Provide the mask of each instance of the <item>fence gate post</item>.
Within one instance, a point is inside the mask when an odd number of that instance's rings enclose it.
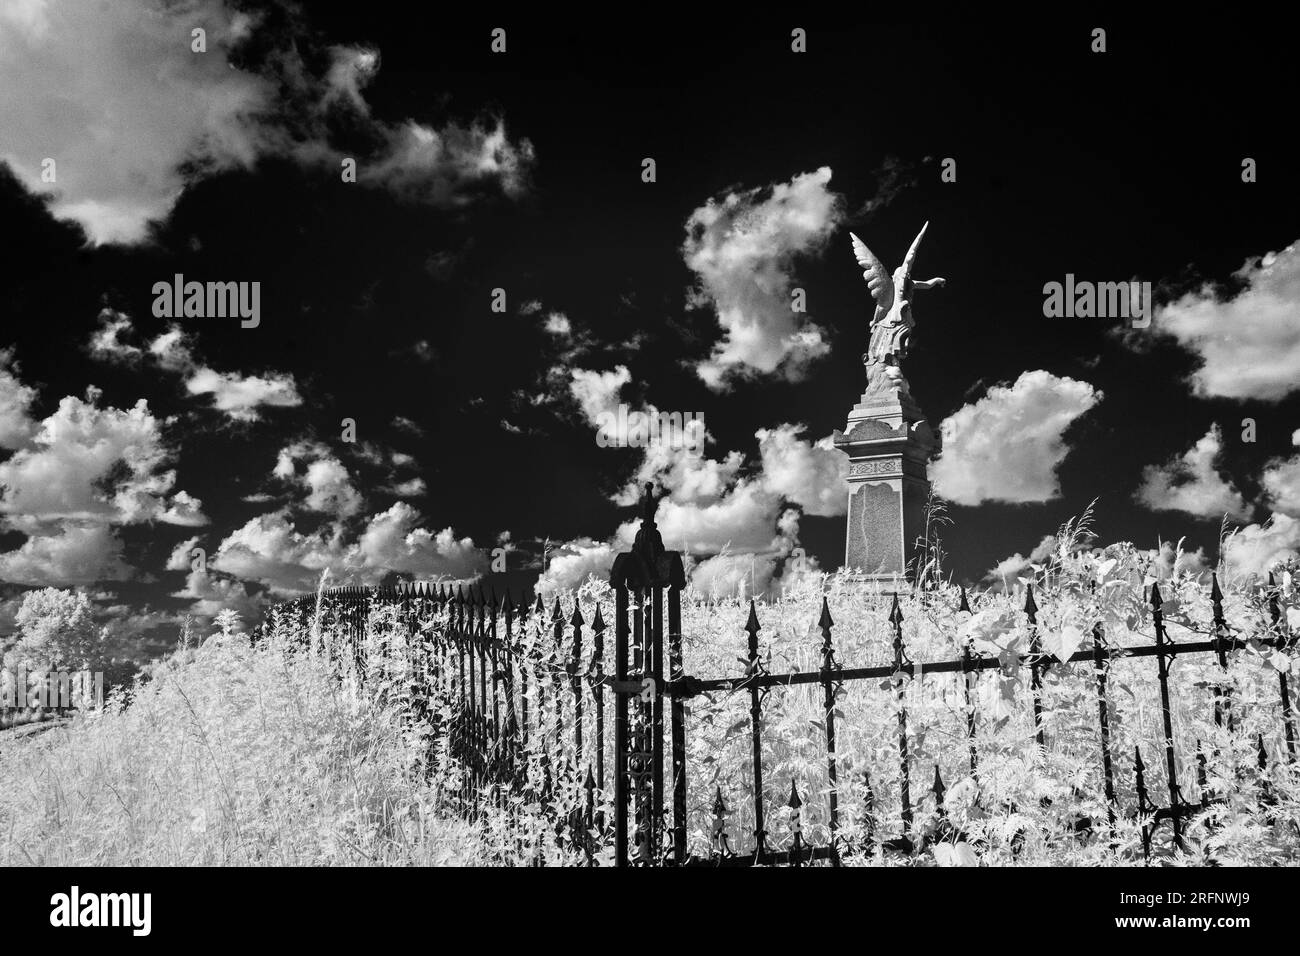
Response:
[[[660,863],[664,813],[663,766],[663,654],[664,620],[662,603],[666,589],[673,585],[672,564],[681,556],[665,551],[654,517],[656,503],[652,485],[647,484],[642,501],[641,525],[630,551],[618,555],[611,570],[611,583],[615,591],[615,679],[611,686],[615,696],[615,854],[617,867],[634,861],[648,866]],[[634,857],[629,859],[629,810],[636,821]],[[670,621],[677,589],[672,587],[670,598]],[[629,608],[631,593],[635,593],[635,607]],[[628,611],[636,616],[629,629]],[[635,653],[629,670],[629,650]]]

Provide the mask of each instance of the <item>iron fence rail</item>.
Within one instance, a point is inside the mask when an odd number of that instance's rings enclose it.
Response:
[[[647,490],[641,527],[632,550],[617,557],[613,571],[613,673],[607,673],[605,607],[597,606],[589,622],[577,603],[567,616],[557,598],[549,615],[540,598],[519,604],[472,586],[421,585],[381,588],[341,588],[279,606],[266,624],[306,635],[322,613],[352,637],[352,666],[366,667],[366,625],[375,610],[387,608],[409,635],[412,705],[429,713],[434,698],[447,702],[450,716],[437,725],[450,758],[465,768],[460,797],[468,815],[521,798],[541,806],[567,845],[593,864],[610,849],[616,865],[746,866],[830,862],[868,847],[901,852],[958,835],[944,808],[944,786],[937,761],[929,793],[934,797],[936,828],[929,834],[915,831],[910,728],[904,687],[920,675],[976,675],[1004,666],[964,645],[960,658],[915,662],[907,655],[903,615],[896,593],[889,610],[893,660],[881,665],[847,668],[836,659],[830,606],[824,597],[817,624],[821,637],[817,670],[768,673],[762,658],[757,604],[749,602],[743,672],[729,677],[695,677],[684,666],[680,599],[686,582],[680,553],[665,551],[653,520],[653,500]],[[1182,656],[1214,654],[1224,680],[1212,688],[1215,723],[1232,727],[1242,718],[1227,683],[1230,653],[1249,646],[1291,650],[1296,640],[1283,622],[1275,584],[1266,593],[1270,622],[1262,635],[1247,640],[1230,633],[1216,576],[1211,583],[1212,636],[1206,640],[1172,641],[1167,632],[1158,584],[1147,595],[1155,642],[1122,647],[1108,642],[1099,623],[1089,644],[1061,661],[1042,651],[1033,588],[1025,589],[1031,638],[1028,664],[1036,744],[1046,750],[1042,679],[1050,668],[1090,662],[1094,676],[1097,740],[1108,826],[1121,817],[1139,820],[1144,858],[1150,858],[1157,829],[1168,821],[1175,846],[1183,846],[1187,821],[1222,798],[1210,792],[1199,742],[1196,757],[1199,800],[1190,802],[1181,792],[1170,702],[1170,664]],[[693,853],[688,843],[687,700],[719,690],[747,697],[753,849],[735,853],[725,820],[731,813],[717,790],[708,853]],[[771,689],[820,685],[826,760],[826,843],[810,845],[803,834],[803,800],[791,778],[783,849],[771,845],[762,710]],[[880,831],[870,779],[866,777],[856,843],[842,837],[837,700],[846,683],[885,679],[895,698],[900,835],[888,840]],[[1134,755],[1135,808],[1126,812],[1118,802],[1107,679],[1114,661],[1156,658],[1167,795],[1163,804],[1153,801],[1140,748]],[[1279,673],[1278,691],[1286,762],[1295,762],[1296,732],[1287,674]],[[972,680],[964,680],[966,759],[975,778],[980,771]],[[1100,822],[1080,817],[1073,829],[1092,832]],[[1262,736],[1258,743],[1260,768],[1268,766]],[[972,611],[963,590],[958,612]]]

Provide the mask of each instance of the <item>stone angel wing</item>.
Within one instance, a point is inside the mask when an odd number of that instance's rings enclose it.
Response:
[[[928,227],[928,220],[922,227],[918,234],[911,245],[902,265],[903,273],[905,277],[910,277],[913,264],[923,238]]]
[[[864,271],[864,278],[867,282],[870,291],[877,304],[875,321],[888,312],[893,303],[894,287],[890,274],[878,257],[874,255],[860,238],[850,231],[854,254],[857,261]]]

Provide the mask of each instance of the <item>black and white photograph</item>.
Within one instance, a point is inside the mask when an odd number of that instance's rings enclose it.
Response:
[[[353,895],[372,872],[502,871],[516,893],[611,870],[858,869],[822,879],[924,899],[934,879],[994,906],[980,867],[1030,894],[1065,872],[1090,871],[1086,908],[1098,933],[1170,928],[1234,937],[1279,916],[1257,893],[1300,862],[1300,196],[1293,37],[1262,13],[1170,18],[1079,9],[1051,18],[896,9],[896,18],[847,22],[803,8],[450,10],[431,3],[326,3],[301,0],[0,0],[0,879],[41,887],[22,919],[85,940],[158,936],[195,902],[162,895],[240,867],[249,886]],[[661,874],[662,899],[721,892],[754,876]],[[789,871],[780,893],[813,893]]]

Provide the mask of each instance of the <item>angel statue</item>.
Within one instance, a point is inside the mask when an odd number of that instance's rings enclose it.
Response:
[[[901,266],[890,275],[882,263],[855,234],[850,233],[855,257],[864,270],[863,276],[876,303],[868,351],[864,356],[868,381],[866,393],[894,393],[910,397],[906,380],[899,365],[911,345],[911,334],[915,326],[911,313],[911,297],[913,290],[944,287],[946,280],[940,277],[918,282],[911,279],[911,271],[918,249],[928,227],[927,221],[914,240]]]

